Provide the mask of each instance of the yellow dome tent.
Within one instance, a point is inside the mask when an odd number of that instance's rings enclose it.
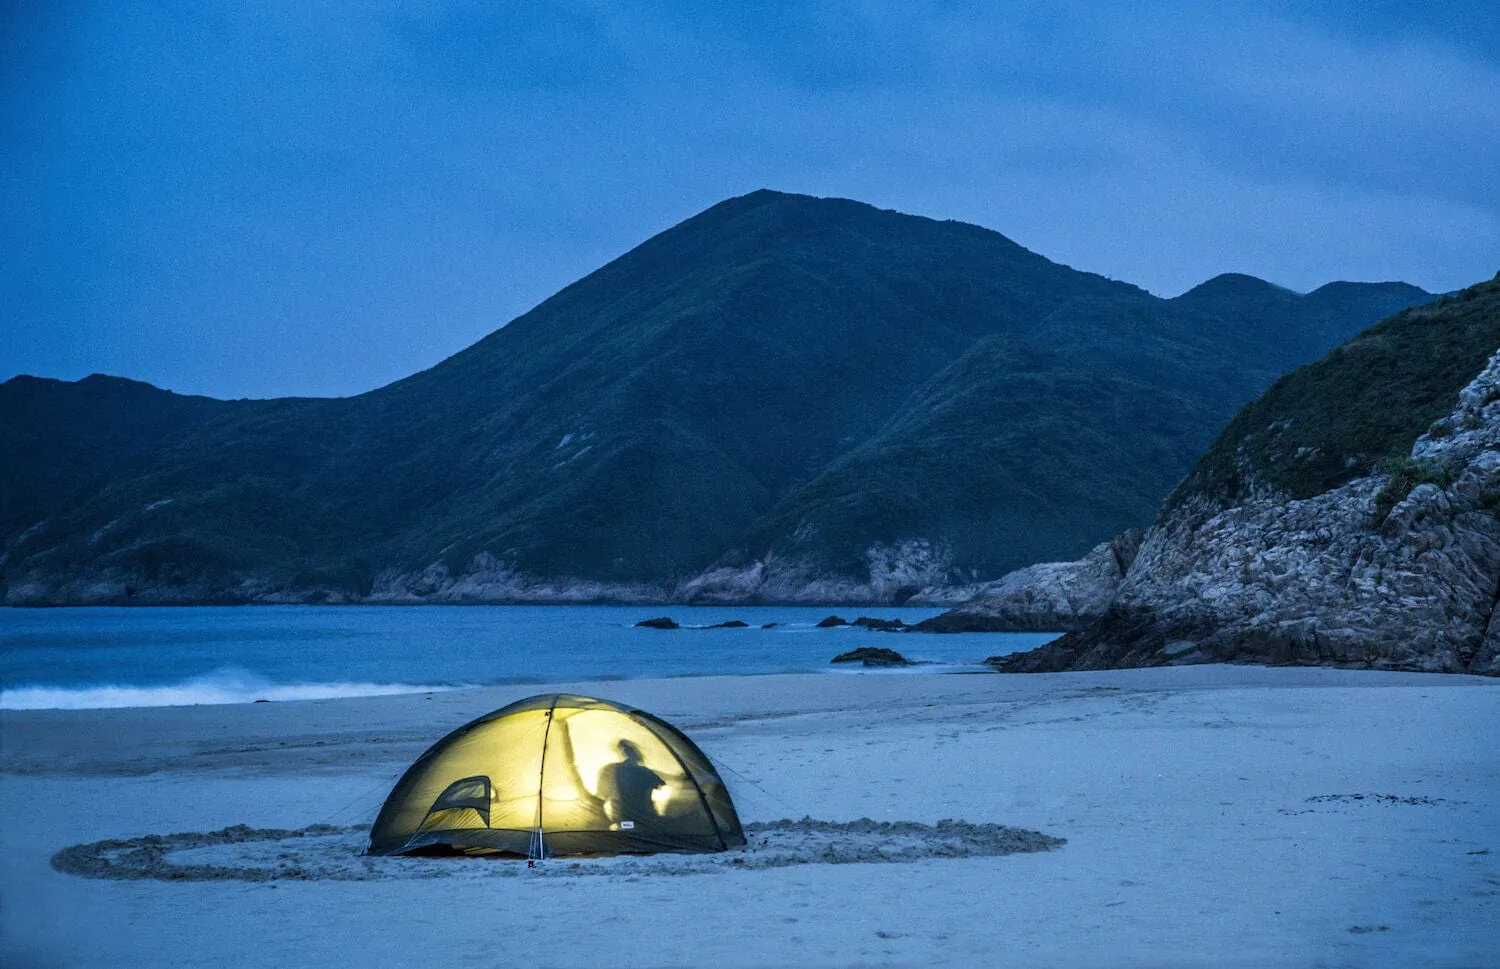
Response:
[[[556,855],[720,851],[746,844],[741,825],[725,785],[704,753],[676,728],[651,714],[604,700],[568,694],[548,694],[521,700],[458,728],[428,749],[397,782],[371,829],[369,854],[436,853],[497,854],[542,858]]]

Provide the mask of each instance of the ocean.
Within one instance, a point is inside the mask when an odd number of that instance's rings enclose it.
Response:
[[[816,622],[833,613],[848,619],[867,614],[913,623],[943,611],[938,608],[570,606],[254,606],[244,607],[0,609],[0,709],[28,709],[184,705],[406,693],[484,685],[729,674],[736,675],[799,672],[902,674],[904,670],[874,671],[829,666],[832,656],[862,645],[885,646],[926,664],[920,671],[978,672],[982,658],[1033,648],[1056,634],[899,635],[849,628],[817,629]],[[674,631],[634,628],[637,620],[668,614],[685,627]],[[750,623],[747,629],[696,629],[733,618]]]

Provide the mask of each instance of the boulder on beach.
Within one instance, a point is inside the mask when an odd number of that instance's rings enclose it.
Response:
[[[668,630],[680,628],[679,624],[669,617],[658,617],[640,621],[634,625],[638,628],[669,629]]]
[[[817,622],[816,628],[831,628],[851,625],[848,621],[836,615],[831,615]]]
[[[895,651],[890,649],[873,647],[861,647],[839,655],[831,659],[831,663],[850,663],[859,662],[868,667],[911,666],[910,661]]]
[[[879,631],[900,631],[906,628],[905,624],[900,618],[888,619],[860,616],[851,624],[854,626]]]
[[[712,629],[733,628],[748,628],[748,623],[736,619],[710,625],[704,628]]]

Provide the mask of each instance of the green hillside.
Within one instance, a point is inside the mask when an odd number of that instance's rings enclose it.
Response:
[[[0,528],[0,538],[32,526],[54,508],[68,506],[87,498],[111,479],[127,472],[133,463],[151,455],[173,435],[234,411],[240,404],[170,393],[140,382],[96,374],[73,383],[25,376],[0,383]]]
[[[1368,322],[1362,314],[1398,310],[1422,291],[1401,285],[1334,285],[1304,297],[1245,276],[1221,277],[1173,301],[1089,297],[1068,302],[1017,339],[986,338],[914,395],[880,431],[779,503],[748,537],[739,558],[765,553],[809,557],[836,571],[858,569],[867,547],[923,537],[942,541],[963,573],[991,577],[1038,561],[1077,558],[1104,537],[1150,523],[1168,493],[1241,405],[1302,359],[1300,347],[1321,345],[1311,334],[1346,333]]]
[[[986,229],[879,210],[861,203],[760,191],[724,202],[656,236],[436,367],[353,399],[213,402],[150,391],[151,405],[111,405],[83,385],[47,384],[71,402],[28,410],[20,377],[0,391],[0,421],[33,445],[7,499],[0,582],[24,601],[74,601],[95,577],[154,587],[158,601],[367,594],[381,573],[418,571],[437,562],[461,573],[481,552],[525,575],[668,585],[713,564],[729,550],[774,546],[806,497],[842,512],[829,518],[829,558],[841,559],[867,537],[928,530],[938,539],[971,535],[963,566],[984,571],[1024,556],[1061,558],[1154,510],[1184,454],[1217,412],[1226,415],[1287,366],[1283,344],[1302,325],[1295,313],[1237,319],[1157,299],[1137,288],[1053,263]],[[115,439],[109,420],[141,423],[115,456],[76,462],[67,440]],[[1086,482],[1089,474],[1102,484],[1051,498],[1057,479]],[[1352,301],[1405,297],[1355,285]],[[1023,552],[995,552],[991,542],[1020,542]],[[1014,496],[1030,492],[1046,499],[1019,505]]]
[[[1417,437],[1452,409],[1454,398],[1500,344],[1500,278],[1493,279],[1419,307],[1410,308],[1370,328],[1322,358],[1282,376],[1267,393],[1240,411],[1171,496],[1169,507],[1196,495],[1231,504],[1260,491],[1278,491],[1299,499],[1315,496],[1375,469],[1382,461],[1400,461]]]
[[[869,545],[922,537],[941,537],[963,568],[988,576],[1092,546],[1098,539],[1149,517],[1213,427],[1218,406],[1143,375],[1127,377],[1003,337],[987,337],[920,390],[883,429],[784,500],[751,537],[748,546],[811,557],[836,570],[857,570]]]

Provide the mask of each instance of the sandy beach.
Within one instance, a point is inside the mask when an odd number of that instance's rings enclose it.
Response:
[[[680,725],[720,765],[745,821],[763,825],[744,858],[552,860],[529,872],[522,861],[358,859],[361,835],[397,776],[431,741],[468,719],[545,688],[524,686],[358,699],[136,709],[0,713],[4,963],[9,966],[679,966],[1482,967],[1500,965],[1500,681],[1474,677],[1305,669],[1209,666],[1053,675],[804,675],[620,681],[559,686],[640,706]],[[806,817],[825,822],[963,822],[1012,826],[1066,841],[1048,850],[988,854],[902,838],[900,825],[833,826],[822,834],[767,823]],[[214,877],[98,879],[53,869],[53,854],[81,843],[192,833],[157,852],[155,874],[194,864]],[[236,825],[301,833],[220,843],[195,836]]]

